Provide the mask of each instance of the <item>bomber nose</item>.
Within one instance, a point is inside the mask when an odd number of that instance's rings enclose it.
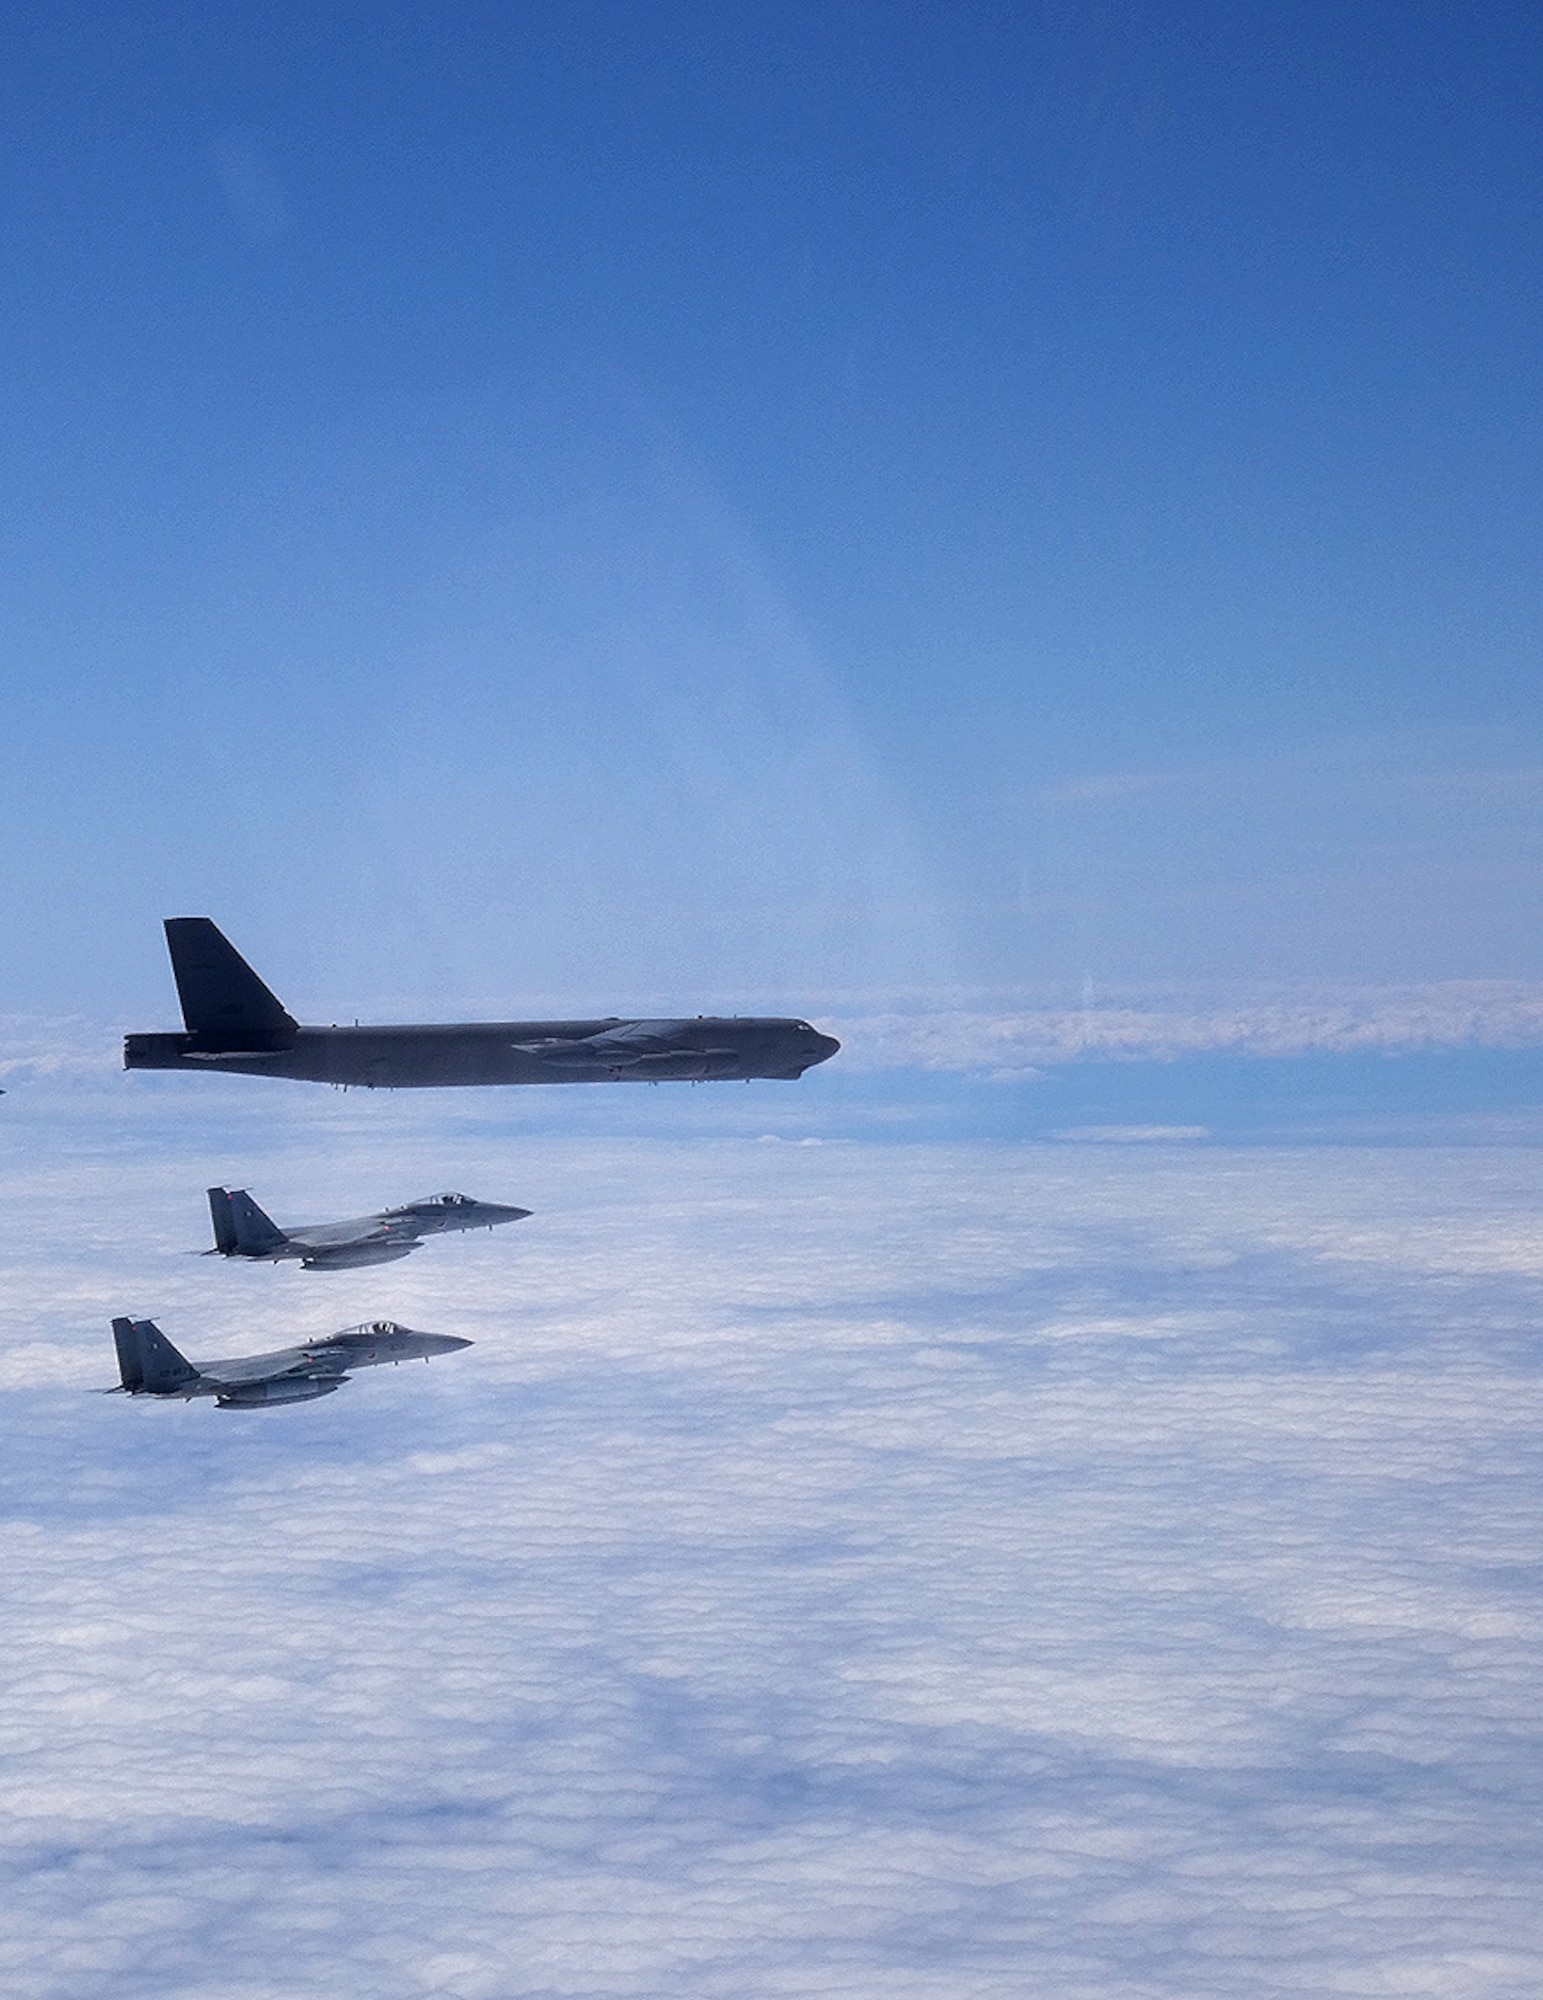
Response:
[[[813,1061],[820,1062],[827,1060],[839,1051],[841,1045],[838,1039],[827,1035],[816,1033],[814,1037],[815,1051]]]

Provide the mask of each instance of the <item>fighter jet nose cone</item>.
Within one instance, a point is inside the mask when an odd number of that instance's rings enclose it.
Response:
[[[451,1353],[468,1347],[473,1344],[470,1340],[459,1337],[414,1332],[409,1336],[413,1344],[409,1352],[426,1359]]]

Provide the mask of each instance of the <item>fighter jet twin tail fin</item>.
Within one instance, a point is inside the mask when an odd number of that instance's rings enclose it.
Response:
[[[265,1257],[282,1248],[291,1240],[245,1191],[211,1187],[207,1191],[213,1225],[216,1254]]]
[[[112,1328],[120,1373],[120,1389],[128,1393],[171,1394],[199,1379],[198,1372],[175,1347],[152,1321],[121,1317],[113,1319]]]

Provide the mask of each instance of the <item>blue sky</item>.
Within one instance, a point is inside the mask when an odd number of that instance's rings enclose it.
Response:
[[[566,996],[584,1005],[727,991],[803,1007],[837,991],[1010,983],[1075,997],[1085,983],[1534,979],[1542,781],[1537,762],[1538,21],[1522,7],[577,6],[75,10],[14,29],[3,89],[11,307],[0,340],[6,475],[3,828],[9,1005],[111,1018],[166,1005],[154,920],[206,909],[318,1004]]]

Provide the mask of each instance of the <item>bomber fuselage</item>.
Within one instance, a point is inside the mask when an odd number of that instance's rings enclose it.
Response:
[[[131,1034],[125,1038],[124,1067],[260,1075],[359,1087],[392,1088],[631,1080],[794,1079],[835,1052],[839,1044],[802,1021],[769,1017],[702,1017],[671,1021],[606,1020],[329,1027],[303,1027],[214,1047],[210,1035],[191,1033]]]

